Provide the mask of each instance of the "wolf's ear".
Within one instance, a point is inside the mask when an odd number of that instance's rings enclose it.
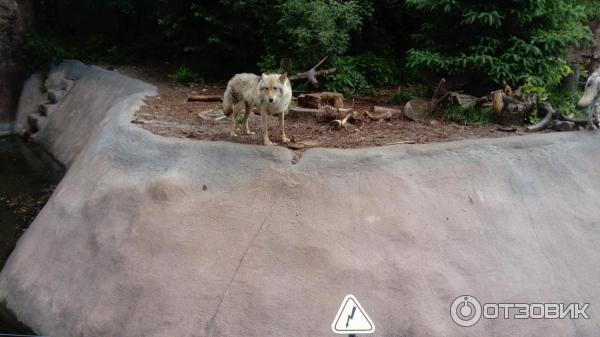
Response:
[[[266,79],[267,75],[266,73],[262,73],[261,77],[262,79]]]
[[[283,85],[284,84],[288,76],[287,72],[284,72],[280,77],[280,81]]]

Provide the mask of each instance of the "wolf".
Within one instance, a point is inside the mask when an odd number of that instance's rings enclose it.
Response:
[[[588,108],[588,113],[587,117],[588,121],[588,128],[594,130],[598,128],[594,124],[594,118],[595,116],[597,121],[600,121],[600,68],[591,74],[586,83],[585,91],[583,95],[576,105],[578,109]]]
[[[249,117],[252,113],[252,109],[256,107],[262,118],[262,122],[263,142],[265,146],[273,145],[269,138],[268,129],[268,119],[269,115],[279,115],[280,120],[281,138],[284,144],[290,142],[285,133],[285,113],[286,113],[292,98],[292,90],[290,82],[286,73],[280,74],[263,74],[260,76],[253,74],[243,73],[235,75],[228,83],[223,100],[223,108],[225,115],[232,115],[232,123],[230,134],[233,137],[237,136],[236,132],[237,126],[237,117],[244,108],[245,111],[243,122],[245,130],[245,134],[255,134],[249,129],[248,122]]]

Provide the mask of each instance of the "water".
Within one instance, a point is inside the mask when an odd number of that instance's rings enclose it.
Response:
[[[0,268],[4,266],[17,241],[39,212],[64,174],[64,168],[58,163],[40,147],[34,144],[24,142],[19,137],[0,137]],[[31,330],[19,322],[7,308],[4,303],[0,303],[0,334],[10,333],[17,334],[32,334]]]

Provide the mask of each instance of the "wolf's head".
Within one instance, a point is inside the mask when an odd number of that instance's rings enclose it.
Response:
[[[600,96],[600,70],[597,70],[588,78],[583,96],[581,98],[577,104],[577,108],[581,109],[589,107],[591,104],[595,103]]]
[[[287,72],[282,74],[262,74],[261,78],[259,82],[259,88],[261,101],[267,103],[275,103],[279,100],[282,95],[283,91],[287,78]]]

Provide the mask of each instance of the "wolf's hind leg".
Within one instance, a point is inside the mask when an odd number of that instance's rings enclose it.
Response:
[[[596,105],[595,111],[596,113],[596,123],[599,123],[600,125],[600,105]]]
[[[234,106],[233,104],[232,111],[233,111],[231,115],[232,121],[232,123],[230,131],[230,136],[235,137],[237,136],[236,130],[237,128],[237,117],[239,113],[239,106],[240,105],[236,104]]]
[[[255,133],[251,131],[250,131],[248,123],[249,122],[249,118],[252,113],[252,110],[253,108],[251,104],[246,103],[245,106],[245,113],[244,117],[243,122],[245,129],[245,134],[248,135],[254,135]]]
[[[597,128],[594,123],[594,116],[597,112],[597,108],[596,104],[592,104],[588,109],[588,129],[591,130],[596,130]]]

